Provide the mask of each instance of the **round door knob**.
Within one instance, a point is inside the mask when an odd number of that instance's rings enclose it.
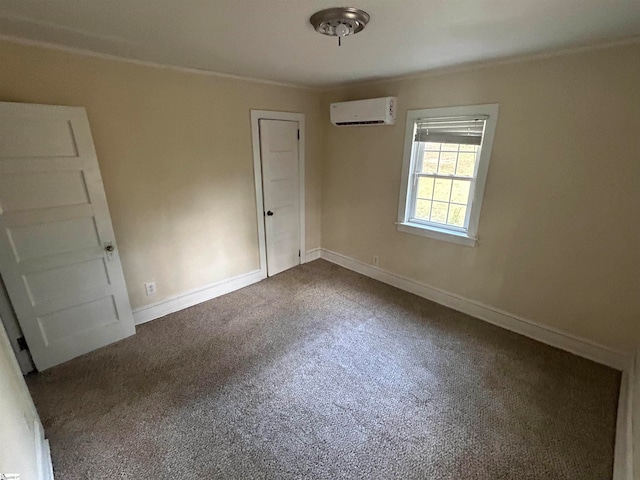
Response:
[[[111,245],[109,245],[105,247],[105,250],[108,252],[112,252],[114,251],[114,247]]]
[[[271,211],[267,211],[267,216],[272,216],[275,214]]]

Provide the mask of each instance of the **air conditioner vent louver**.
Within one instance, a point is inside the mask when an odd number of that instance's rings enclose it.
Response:
[[[365,121],[343,122],[337,122],[336,125],[339,126],[345,126],[354,125],[352,126],[361,125],[377,125],[384,124],[386,123],[382,120],[374,120],[370,121]]]
[[[336,103],[332,103],[330,107],[330,113],[331,121],[334,125],[342,127],[359,126],[394,125],[396,120],[396,97],[384,97],[379,98],[347,102]]]

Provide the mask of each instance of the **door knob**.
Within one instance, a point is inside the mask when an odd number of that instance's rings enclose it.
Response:
[[[269,210],[270,211],[267,211],[266,215],[269,216],[273,216],[274,214],[273,212]]]

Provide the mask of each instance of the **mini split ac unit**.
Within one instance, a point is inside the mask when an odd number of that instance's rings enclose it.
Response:
[[[396,118],[396,97],[384,97],[380,98],[346,102],[334,103],[330,104],[330,114],[331,122],[337,126],[362,126],[385,125],[391,125],[395,124]]]

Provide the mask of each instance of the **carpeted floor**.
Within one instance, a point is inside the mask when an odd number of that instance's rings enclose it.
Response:
[[[27,379],[51,442],[56,479],[396,479],[505,479],[598,480],[611,479],[619,376],[615,371],[501,329],[319,260],[286,272],[252,286],[139,327],[137,335]]]

